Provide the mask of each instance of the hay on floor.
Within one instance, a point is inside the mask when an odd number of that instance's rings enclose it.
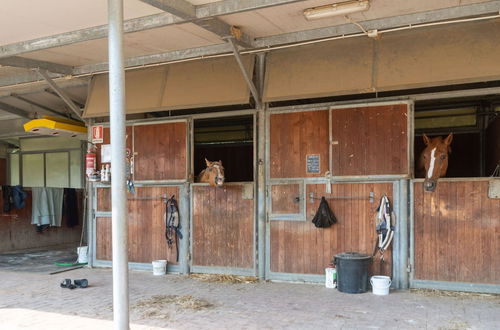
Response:
[[[197,280],[205,282],[216,283],[227,283],[231,284],[250,283],[255,283],[259,281],[256,277],[246,276],[241,276],[222,274],[191,274],[190,277]]]
[[[156,295],[151,297],[151,298],[140,300],[134,307],[147,309],[148,308],[163,308],[172,305],[183,309],[200,310],[205,308],[209,308],[213,306],[213,304],[205,300],[194,297],[190,295],[181,296],[173,295]]]
[[[465,299],[496,300],[500,300],[500,294],[478,293],[473,292],[451,291],[431,289],[411,289],[410,291],[415,294],[430,297],[450,297],[460,299]]]

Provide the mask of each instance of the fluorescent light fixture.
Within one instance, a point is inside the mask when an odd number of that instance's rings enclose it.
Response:
[[[311,8],[304,10],[304,15],[307,20],[312,20],[330,17],[349,14],[362,11],[369,9],[370,5],[370,0],[355,0],[351,1],[343,2],[332,4]]]

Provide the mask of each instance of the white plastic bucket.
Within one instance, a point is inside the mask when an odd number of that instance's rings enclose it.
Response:
[[[166,273],[167,260],[154,260],[156,261],[152,261],[153,271],[153,275],[165,275]]]
[[[82,246],[77,248],[78,259],[77,262],[80,263],[88,263],[88,246]]]
[[[389,289],[391,285],[392,281],[391,281],[390,277],[377,275],[378,276],[372,276],[370,280],[370,282],[372,286],[372,290],[373,294],[378,295],[388,295],[389,293]]]
[[[325,268],[325,286],[328,288],[335,288],[336,286],[336,269],[332,267],[329,267]]]

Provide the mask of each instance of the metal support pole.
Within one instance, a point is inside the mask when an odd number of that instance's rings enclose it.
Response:
[[[125,141],[126,137],[125,124],[125,77],[123,47],[123,0],[108,0],[108,14],[109,28],[108,43],[110,114],[112,182],[111,190],[112,194],[112,241],[113,275],[113,298],[114,330],[129,330],[129,297],[128,274],[128,232],[125,166]]]
[[[258,109],[262,108],[262,104],[260,94],[259,94],[255,85],[252,80],[249,76],[244,66],[242,59],[235,42],[233,38],[227,38],[228,42],[231,46],[232,47],[235,58],[238,64],[246,82],[250,89],[252,95],[255,101],[256,105]]]
[[[409,276],[408,267],[409,261],[408,257],[409,245],[409,237],[408,230],[410,225],[408,207],[408,201],[409,193],[408,188],[409,180],[403,179],[398,182],[398,219],[396,219],[396,232],[394,248],[397,249],[395,264],[394,276],[395,283],[395,287],[399,289],[407,289],[409,286]]]
[[[258,165],[257,174],[257,215],[258,251],[258,276],[260,280],[265,280],[266,256],[266,247],[265,243],[266,239],[266,197],[265,166],[266,162],[265,155],[265,105],[261,105],[258,109],[257,120],[257,145],[257,167]],[[257,61],[257,74],[259,91],[262,91],[265,72],[265,54],[258,54]]]
[[[189,191],[190,187],[190,183],[185,183],[180,190],[180,220],[181,222],[183,239],[180,240],[179,254],[180,272],[183,274],[188,274],[190,270],[189,267],[190,262],[189,258],[190,230],[190,213],[189,215],[190,196]]]

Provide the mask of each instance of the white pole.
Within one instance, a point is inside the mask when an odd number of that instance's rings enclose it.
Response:
[[[123,47],[123,0],[108,0],[108,19],[109,23],[108,44],[110,116],[112,183],[112,242],[113,276],[113,298],[114,330],[129,330],[128,256],[128,224],[126,215],[125,158],[125,77]]]

